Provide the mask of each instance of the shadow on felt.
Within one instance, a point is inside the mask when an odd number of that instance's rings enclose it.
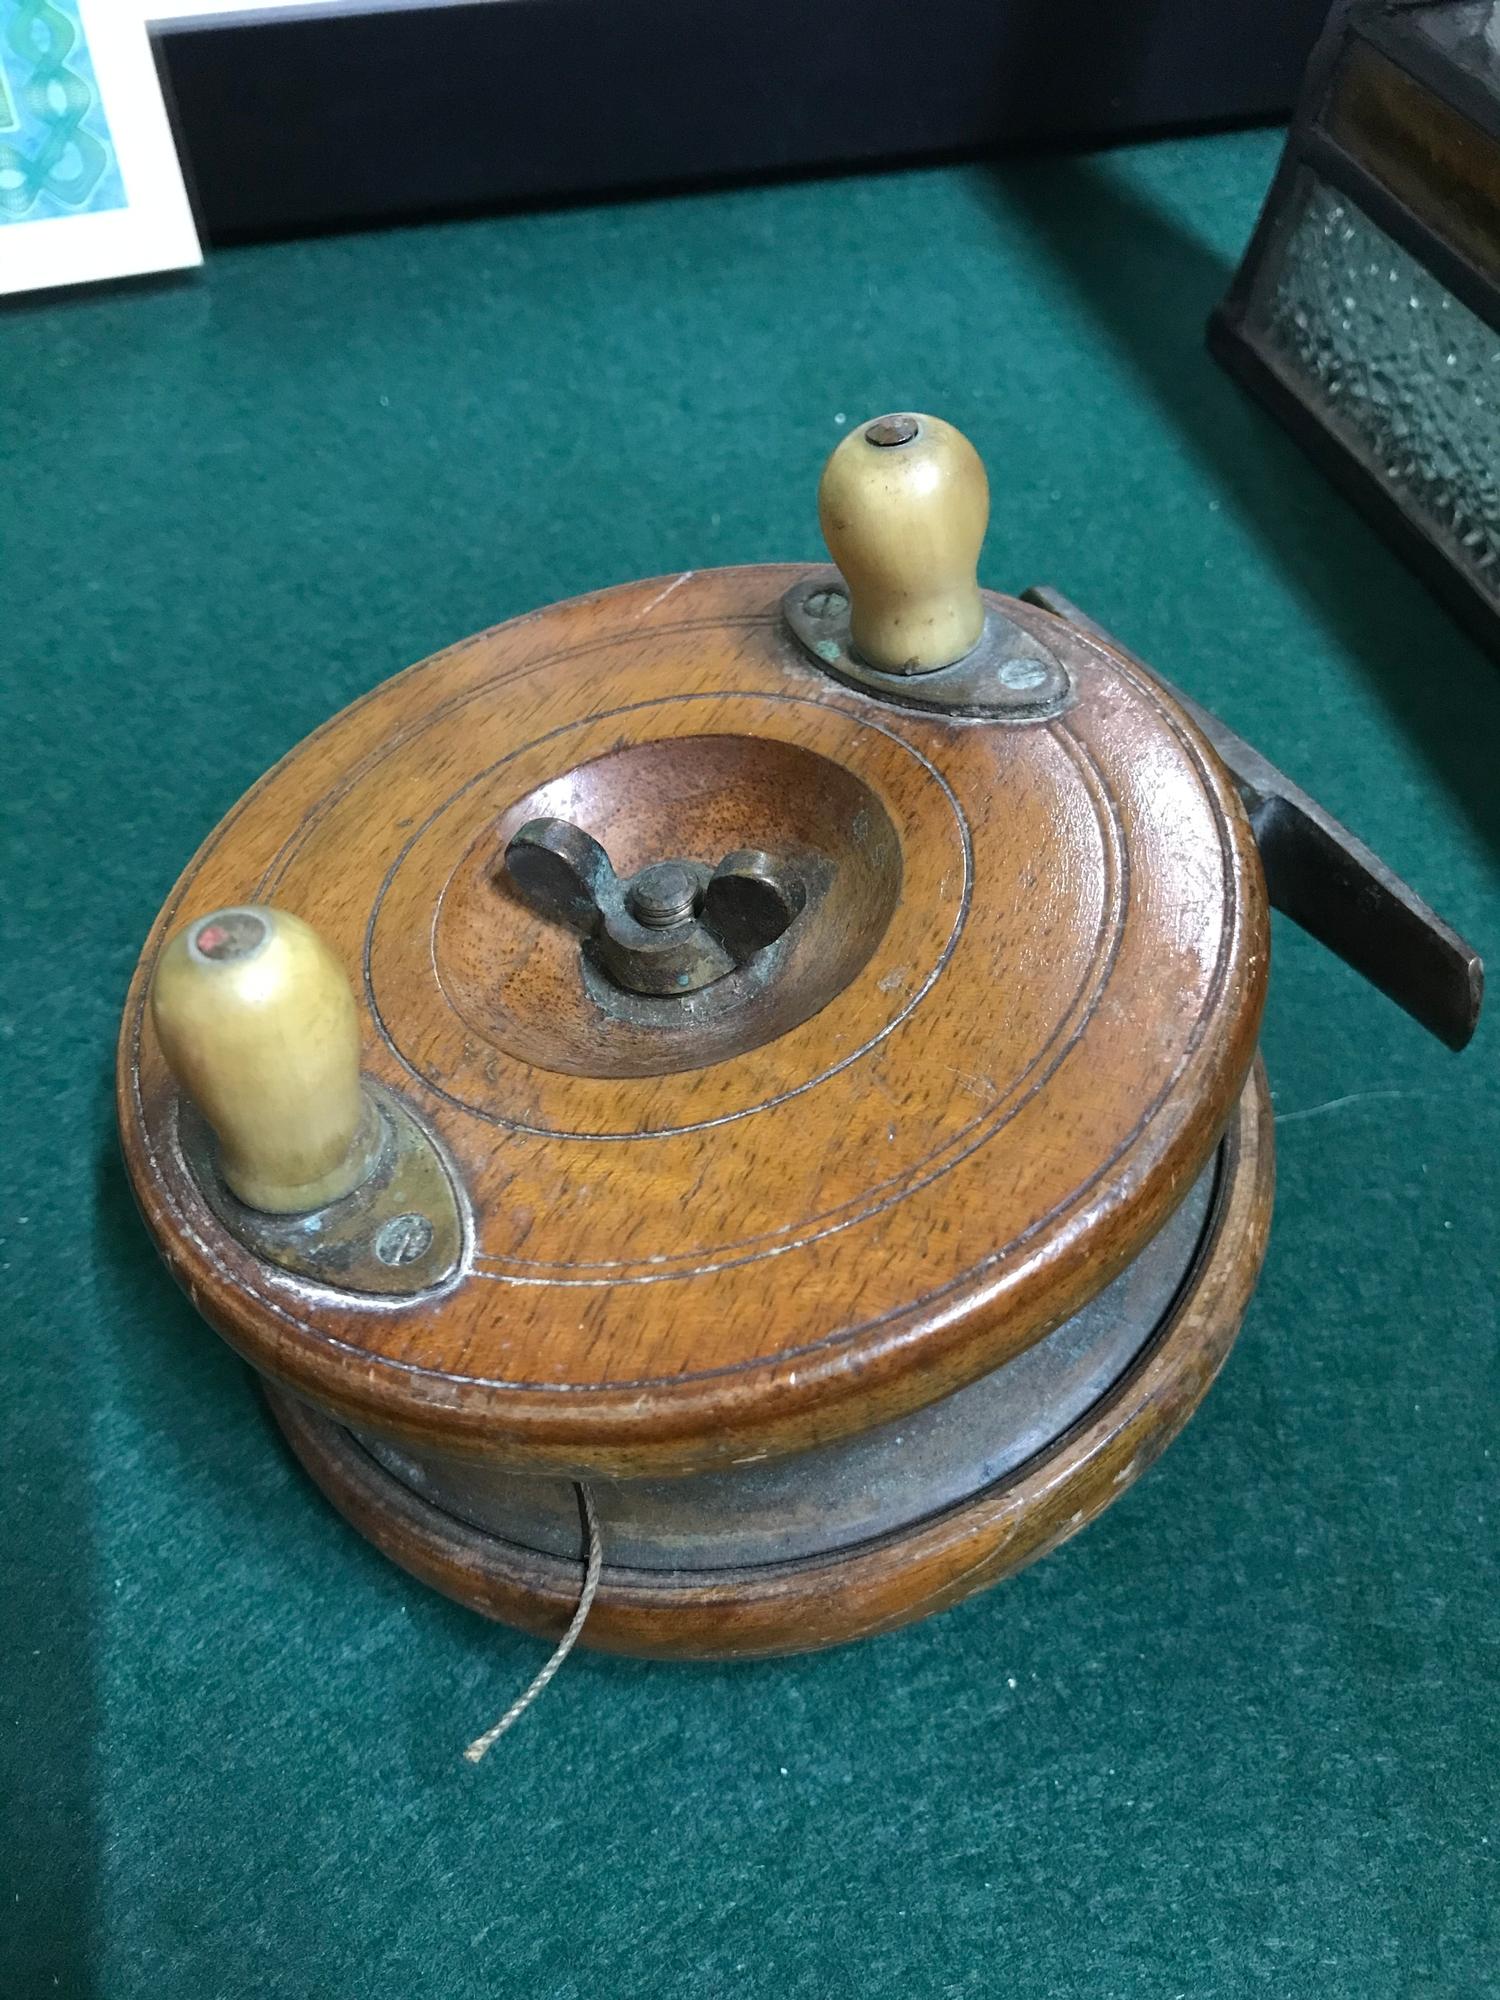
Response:
[[[0,1661],[9,1707],[0,1762],[0,1847],[5,1855],[0,1923],[0,1987],[6,1995],[63,1994],[86,2000],[102,1994],[103,1864],[100,1739],[103,1726],[101,1680],[103,1580],[97,1526],[99,1504],[90,1435],[91,1364],[66,1339],[66,1310],[60,1309],[42,1393],[50,1406],[43,1421],[26,1421],[27,1396],[18,1379],[6,1434],[6,1503],[0,1535],[0,1571],[4,1577]]]
[[[96,1155],[94,1245],[104,1287],[112,1294],[133,1299],[140,1309],[139,1324],[131,1327],[131,1338],[116,1345],[120,1379],[138,1417],[156,1434],[176,1443],[172,1427],[164,1421],[163,1380],[171,1380],[174,1391],[217,1403],[229,1417],[249,1404],[253,1394],[249,1372],[204,1324],[161,1263],[137,1209],[120,1153],[111,1111],[107,1136]],[[183,1447],[180,1462],[202,1502],[236,1512],[238,1496],[215,1462]]]
[[[990,198],[1009,223],[1020,220],[1115,346],[1164,420],[1212,471],[1227,500],[1299,596],[1309,615],[1356,662],[1399,729],[1416,744],[1428,766],[1493,853],[1500,852],[1500,791],[1493,782],[1494,743],[1500,739],[1500,673],[1273,421],[1211,361],[1205,346],[1205,323],[1228,286],[1233,267],[1125,180],[1113,156],[1105,154],[1007,165],[989,177]],[[1296,662],[1266,661],[1295,697]],[[1292,770],[1289,775],[1307,781],[1317,774]],[[1426,885],[1440,901],[1442,883]],[[1259,745],[1276,760],[1274,743]]]
[[[337,1568],[337,1599],[321,1594],[315,1607],[296,1612],[289,1597],[305,1585],[306,1568],[288,1559],[289,1620],[327,1628],[329,1661],[337,1655],[338,1624],[359,1623],[372,1632],[399,1619],[410,1638],[409,1667],[385,1686],[349,1684],[351,1723],[387,1735],[394,1724],[404,1729],[409,1768],[422,1784],[475,1776],[460,1753],[526,1686],[551,1651],[551,1644],[484,1618],[410,1578],[339,1516],[304,1471],[259,1394],[254,1374],[202,1320],[162,1265],[138,1212],[113,1134],[113,1117],[95,1166],[95,1250],[104,1287],[139,1303],[138,1322],[116,1349],[119,1382],[139,1421],[177,1451],[178,1467],[200,1508],[239,1517],[247,1499],[227,1460],[201,1451],[176,1433],[164,1413],[174,1398],[222,1411],[226,1431],[254,1423],[263,1435],[254,1445],[279,1462],[295,1495],[281,1529],[324,1541]],[[76,1730],[68,1736],[79,1763],[66,1788],[68,1798],[90,1799],[94,1725],[74,1703]],[[566,1667],[568,1682],[633,1673],[640,1665],[579,1651]],[[77,1970],[62,1989],[86,1995],[93,1991]],[[58,1912],[58,1937],[76,1928],[76,1912]],[[519,1729],[528,1734],[539,1725],[529,1716]],[[185,1522],[184,1543],[191,1542],[193,1523]],[[48,1959],[49,1970],[74,1962]]]

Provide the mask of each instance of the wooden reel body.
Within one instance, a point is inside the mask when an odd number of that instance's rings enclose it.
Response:
[[[205,1318],[261,1373],[292,1444],[334,1503],[400,1563],[476,1608],[538,1630],[559,1630],[578,1598],[577,1480],[598,1495],[606,1568],[584,1642],[653,1654],[777,1652],[844,1640],[941,1607],[1056,1544],[1120,1494],[1190,1414],[1233,1339],[1262,1258],[1271,1200],[1271,1131],[1254,1049],[1266,980],[1268,913],[1260,866],[1241,801],[1197,728],[1149,674],[1043,611],[986,593],[983,608],[1061,666],[1067,696],[1045,717],[984,718],[907,706],[829,677],[788,629],[781,601],[806,570],[769,566],[648,581],[555,607],[466,641],[379,688],[310,737],[235,807],[183,874],[147,946],[125,1013],[119,1074],[125,1156],[148,1227]],[[168,1067],[148,999],[158,954],[189,917],[247,903],[297,912],[352,977],[365,1085],[428,1141],[453,1189],[457,1251],[441,1280],[402,1295],[352,1289],[275,1231],[249,1235]],[[613,994],[576,934],[538,917],[505,874],[517,830],[550,815],[584,828],[624,875],[675,856],[709,867],[734,849],[780,856],[807,890],[784,938],[686,998]],[[390,1217],[397,1266],[412,1235],[410,1209]]]

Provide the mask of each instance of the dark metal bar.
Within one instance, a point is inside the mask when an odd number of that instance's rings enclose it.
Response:
[[[1061,593],[1043,585],[1024,590],[1021,597],[1093,636],[1158,683],[1189,714],[1224,763],[1246,806],[1261,854],[1270,902],[1456,1051],[1467,1045],[1477,1023],[1483,992],[1483,965],[1477,953],[1367,847],[1227,725],[1138,657]]]
[[[1280,117],[1292,103],[1327,0],[1158,0],[1150,7],[1067,0],[621,0],[360,0],[260,15],[247,13],[162,23],[153,30],[206,237],[213,241],[711,181],[1042,144],[1112,140],[1159,130]]]

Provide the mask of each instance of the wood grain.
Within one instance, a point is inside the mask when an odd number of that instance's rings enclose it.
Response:
[[[784,634],[776,607],[799,569],[766,567],[663,578],[564,604],[464,642],[379,688],[310,737],[240,803],[188,866],[147,945],[122,1025],[118,1101],[126,1158],[148,1227],[205,1317],[266,1376],[338,1417],[391,1438],[557,1473],[660,1476],[803,1447],[902,1413],[994,1368],[1076,1310],[1153,1236],[1218,1142],[1250,1066],[1265,988],[1268,922],[1258,861],[1239,802],[1197,730],[1145,675],[1033,607],[992,599],[1065,658],[1077,701],[1050,725],[963,724],[885,706],[817,675]],[[400,1093],[444,1143],[472,1203],[473,1246],[464,1274],[445,1294],[395,1308],[337,1299],[255,1264],[217,1221],[180,1160],[173,1093],[143,1002],[162,940],[193,914],[267,900],[315,924],[355,977],[367,1073]],[[626,871],[673,853],[711,861],[732,847],[833,839],[828,818],[863,800],[896,853],[840,911],[836,877],[825,927],[801,938],[789,974],[816,1003],[758,1039],[741,1023],[711,1058],[640,1075],[582,999],[576,949],[494,880],[506,838],[541,798],[569,802]]]

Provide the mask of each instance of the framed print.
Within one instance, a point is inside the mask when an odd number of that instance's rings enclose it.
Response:
[[[199,241],[144,21],[130,0],[0,0],[0,293],[15,293],[189,267],[202,262]]]

